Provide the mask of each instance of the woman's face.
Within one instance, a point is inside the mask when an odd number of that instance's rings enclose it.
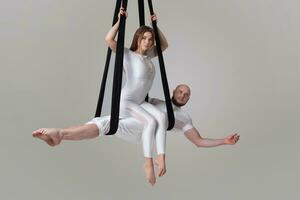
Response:
[[[140,37],[139,45],[139,49],[143,51],[146,51],[150,49],[153,45],[153,37],[151,32],[145,32],[141,38]]]

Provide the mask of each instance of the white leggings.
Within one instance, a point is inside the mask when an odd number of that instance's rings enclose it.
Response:
[[[148,102],[144,102],[140,105],[128,100],[122,100],[120,107],[120,115],[124,117],[124,116],[129,117],[133,117],[139,121],[143,126],[142,141],[144,156],[145,157],[151,158],[153,148],[155,142],[156,144],[157,154],[165,154],[166,146],[166,129],[167,120],[166,115],[157,108]]]

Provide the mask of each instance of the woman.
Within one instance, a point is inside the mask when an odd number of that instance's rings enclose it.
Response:
[[[126,81],[121,93],[120,108],[120,117],[134,117],[138,120],[143,123],[144,127],[142,135],[142,141],[145,160],[144,169],[148,180],[152,185],[156,182],[152,157],[153,144],[156,143],[158,157],[155,161],[159,168],[158,176],[164,175],[166,171],[165,160],[166,126],[166,116],[160,111],[152,105],[146,102],[145,103],[145,98],[152,85],[155,74],[155,69],[151,59],[157,55],[154,43],[154,36],[153,29],[147,26],[143,26],[136,30],[130,49],[124,48],[124,68],[126,79]],[[116,52],[117,43],[115,39],[119,26],[120,19],[120,15],[128,16],[122,7],[119,13],[119,20],[111,29],[107,34],[105,39],[108,45],[113,50],[111,51]],[[159,31],[162,52],[168,47],[167,41],[163,34]],[[154,14],[151,18],[151,22],[158,19]],[[150,112],[146,111],[145,108],[152,111]]]

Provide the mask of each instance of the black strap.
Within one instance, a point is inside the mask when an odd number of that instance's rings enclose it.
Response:
[[[111,110],[110,131],[105,135],[110,135],[115,134],[118,128],[119,118],[120,99],[122,82],[123,61],[124,51],[125,26],[126,22],[126,17],[121,15],[120,20],[119,31],[118,35],[116,55],[114,72],[113,85],[112,97]],[[161,48],[157,26],[156,21],[152,23],[155,34],[157,50],[159,61],[162,80],[168,115],[169,123],[168,130],[171,130],[173,127],[175,122],[173,110],[170,97],[169,90],[163,58]],[[108,71],[111,55],[111,49],[108,47],[105,68],[102,80],[101,86],[95,117],[100,117],[101,113],[103,102]],[[117,0],[114,14],[113,25],[118,21],[118,15],[122,2],[122,6],[126,11],[127,7],[127,0]],[[139,0],[139,6],[140,26],[145,25],[144,12],[144,4],[143,0]],[[151,15],[154,14],[153,10],[152,1],[148,0]],[[147,94],[146,101],[148,98]]]
[[[126,16],[121,14],[120,18],[120,22],[118,34],[117,45],[116,54],[115,65],[113,83],[112,99],[111,106],[111,111],[110,128],[109,132],[105,135],[111,135],[115,134],[118,128],[119,118],[120,99],[122,82],[123,63],[124,51],[124,44],[125,32]],[[126,12],[127,6],[127,0],[123,0],[122,2],[122,6]]]
[[[153,21],[152,24],[154,30],[156,43],[157,50],[159,62],[160,66],[161,76],[163,87],[166,105],[168,117],[168,122],[169,122],[167,131],[168,130],[170,130],[174,127],[175,121],[172,104],[171,101],[170,96],[168,83],[165,68],[164,63],[159,36],[157,25],[156,21]],[[150,14],[153,15],[154,13],[153,9],[152,0],[148,0],[149,7],[150,11]]]
[[[105,66],[105,67],[102,79],[100,91],[98,99],[97,107],[95,115],[95,117],[100,117],[102,110],[103,102],[105,91],[106,84],[109,67],[111,57],[111,53],[112,51],[108,46],[106,59]],[[120,8],[122,0],[117,0],[116,3],[113,20],[112,27],[118,20],[118,15]]]
[[[140,26],[144,26],[145,24],[145,17],[144,4],[144,0],[138,0],[138,4],[139,16],[139,20]],[[147,93],[147,97],[146,95],[145,100],[147,102],[149,101],[149,97]]]
[[[141,26],[145,25],[145,19],[144,4],[144,0],[138,0],[139,17],[139,21],[140,25]]]

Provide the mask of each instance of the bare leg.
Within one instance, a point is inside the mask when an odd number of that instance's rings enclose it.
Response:
[[[61,129],[60,131],[63,136],[63,139],[66,140],[76,140],[91,139],[99,136],[99,131],[98,127],[94,124],[85,124],[87,125],[82,125],[68,128],[64,129]]]
[[[46,142],[51,146],[55,146],[59,144],[63,140],[80,140],[94,138],[98,136],[99,136],[99,131],[98,127],[94,124],[87,124],[85,125],[76,126],[72,127],[63,129],[49,128],[43,128],[36,130],[32,132],[32,136],[40,139],[45,141]]]
[[[154,185],[156,181],[154,169],[153,163],[153,159],[151,158],[149,158],[145,157],[144,170],[144,171],[146,175],[146,177],[148,181],[152,186]]]

